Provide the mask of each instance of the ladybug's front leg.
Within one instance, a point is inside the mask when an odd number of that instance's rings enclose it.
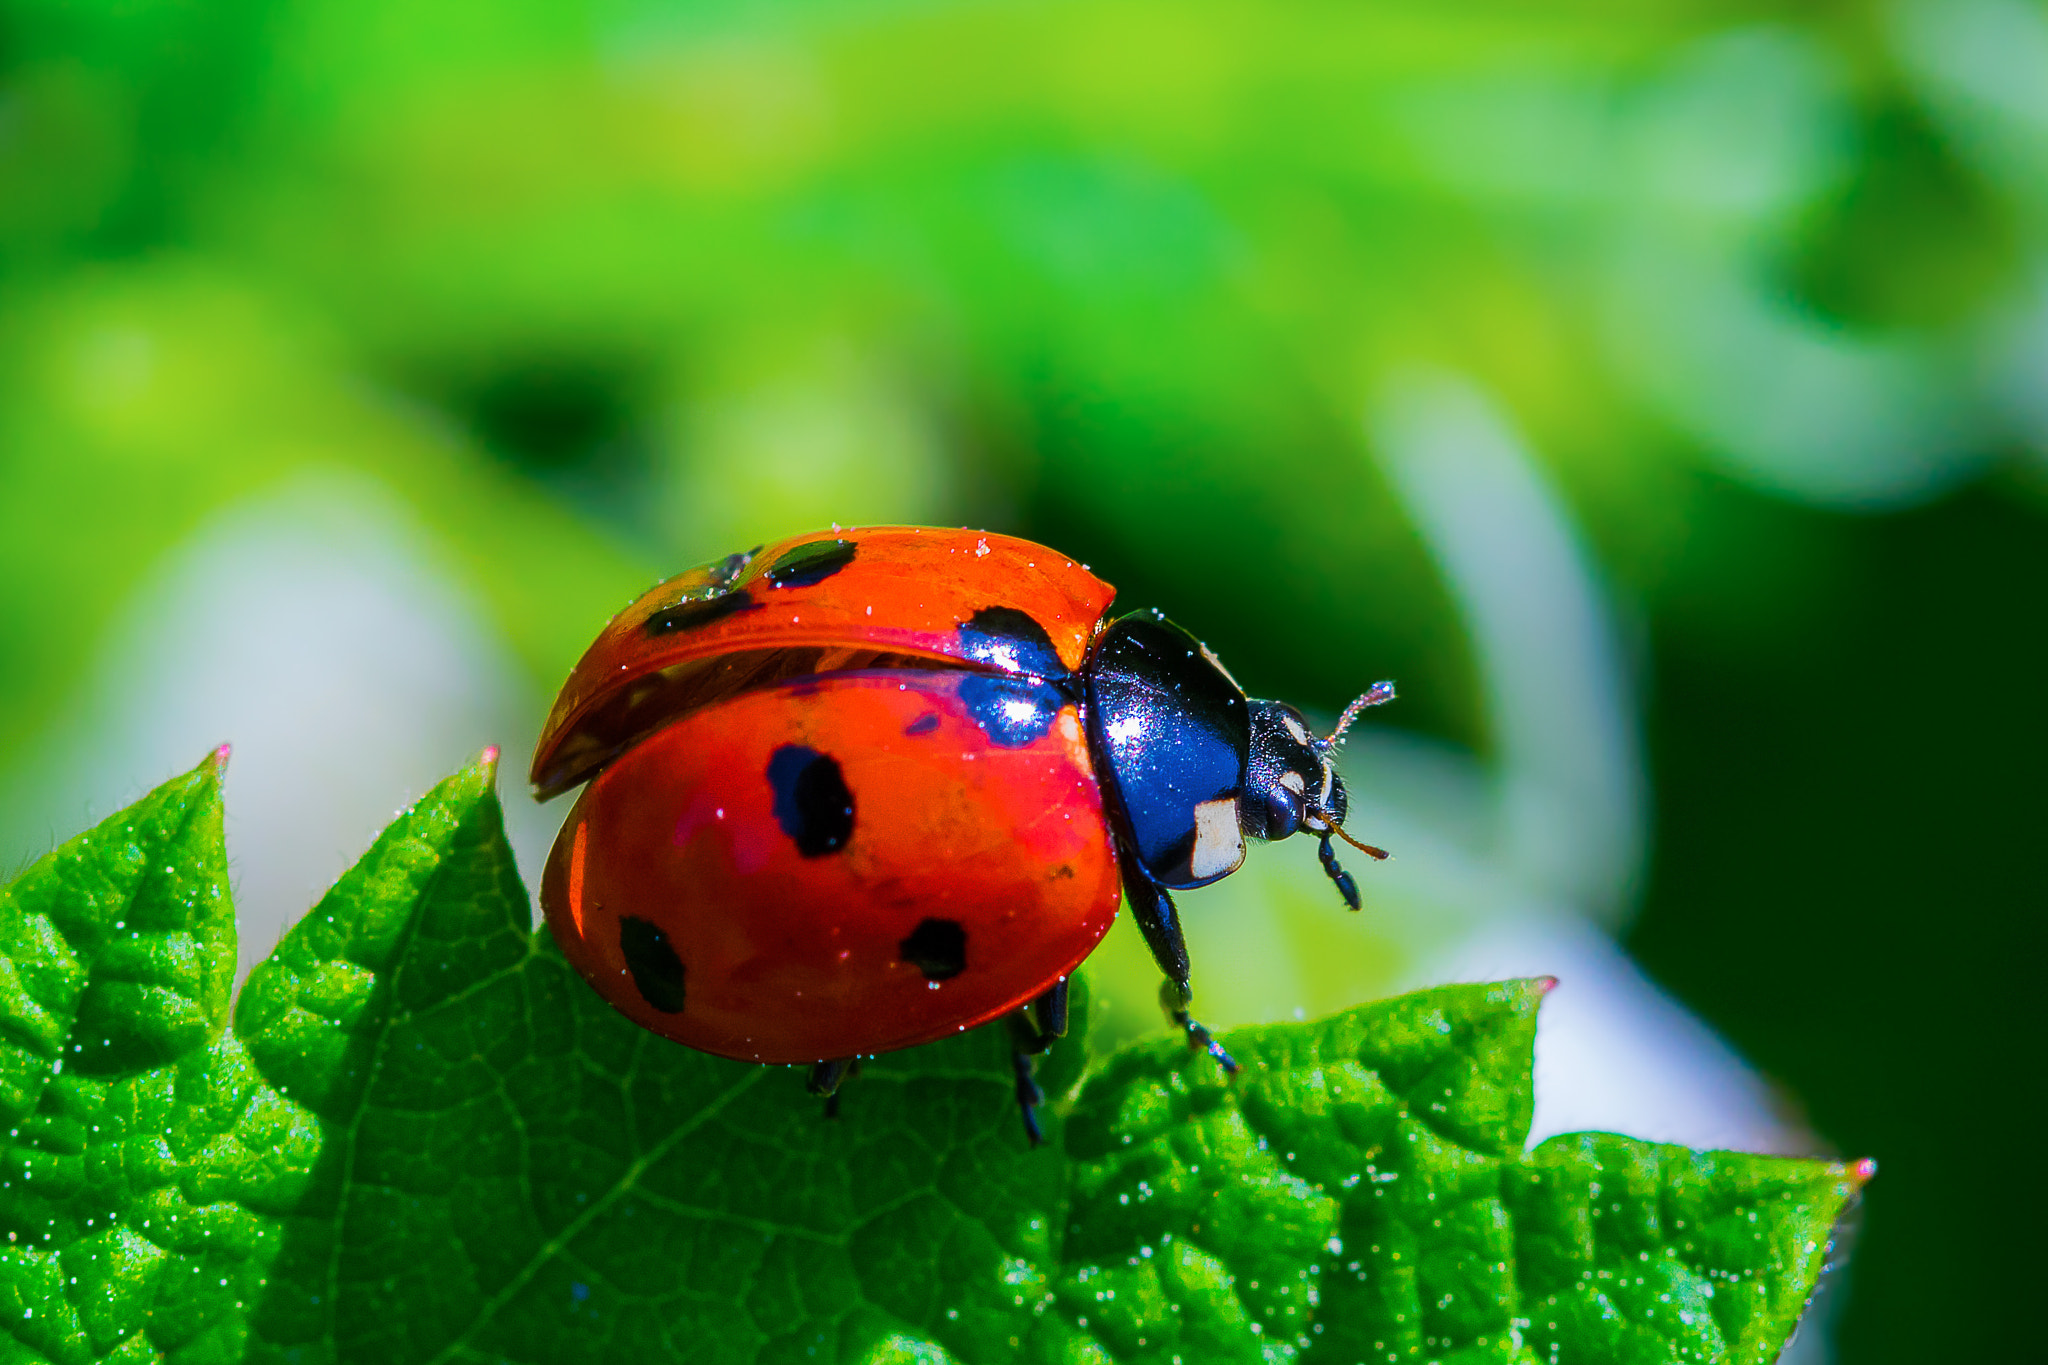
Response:
[[[1166,977],[1160,991],[1161,1004],[1175,1024],[1185,1031],[1191,1047],[1207,1050],[1227,1072],[1234,1075],[1238,1068],[1234,1060],[1204,1025],[1193,1019],[1188,1009],[1192,999],[1187,950],[1176,907],[1166,890],[1151,880],[1132,851],[1120,850],[1125,892],[1138,925],[1159,967]]]

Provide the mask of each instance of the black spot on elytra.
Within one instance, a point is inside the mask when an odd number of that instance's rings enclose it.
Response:
[[[729,555],[709,566],[706,571],[712,582],[722,588],[730,587],[764,546],[757,545],[750,550]]]
[[[620,919],[620,947],[639,993],[654,1010],[670,1014],[682,1013],[685,1003],[685,969],[663,929],[648,921],[633,916]]]
[[[643,629],[648,636],[662,636],[701,626],[739,612],[760,607],[748,591],[742,589],[705,597],[690,598],[654,613],[645,622]]]
[[[961,680],[957,693],[970,715],[994,745],[1004,748],[1019,748],[1038,740],[1052,727],[1064,698],[1059,689],[1035,679],[989,675],[969,675]]]
[[[980,609],[957,629],[964,657],[1012,673],[1032,674],[1043,677],[1063,677],[1067,671],[1043,626],[1027,613],[1016,608],[996,606]]]
[[[938,715],[933,712],[927,712],[911,722],[902,732],[907,736],[919,736],[931,733],[938,728],[940,721]]]
[[[774,588],[811,586],[833,576],[853,561],[858,549],[857,542],[842,540],[810,542],[796,547],[783,555],[766,572],[765,577]]]
[[[903,960],[917,967],[929,981],[943,981],[958,975],[966,968],[966,932],[957,921],[927,917],[920,922],[910,935],[899,942],[899,951]]]
[[[774,795],[773,813],[781,829],[793,839],[801,856],[818,857],[840,850],[850,838],[854,822],[854,801],[836,760],[804,746],[786,745],[775,749],[766,772]]]

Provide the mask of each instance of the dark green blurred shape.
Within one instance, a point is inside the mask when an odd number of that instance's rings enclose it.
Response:
[[[1843,1361],[2027,1358],[2022,1311],[2036,1280],[2027,1241],[2041,1211],[2038,1191],[1999,1192],[2019,1156],[1969,1160],[1964,1152],[2028,1149],[2040,1128],[2038,974],[2048,943],[2041,913],[2036,783],[2048,756],[2048,721],[2037,702],[2048,686],[2048,645],[2035,604],[2048,592],[2048,543],[2037,515],[1987,491],[1889,521],[1847,521],[1765,507],[1725,492],[1722,517],[1829,562],[1806,597],[1762,645],[1674,611],[1654,646],[1660,708],[1652,739],[1662,817],[1658,865],[1632,945],[1646,964],[1806,1102],[1815,1126],[1848,1149],[1885,1153],[1851,1272],[1851,1299],[1838,1336]]]
[[[984,523],[1054,543],[1206,636],[1252,690],[1334,710],[1369,677],[1401,678],[1399,722],[1484,750],[1490,741],[1463,629],[1418,537],[1365,449],[1364,420],[1385,375],[1419,365],[1467,374],[1514,414],[1645,630],[1658,854],[1634,945],[1654,971],[1805,1101],[1832,1142],[1885,1161],[1841,1331],[1843,1362],[2020,1357],[2033,1204],[1991,1197],[1982,1151],[2021,1148],[2037,1131],[2010,1066],[2040,1051],[2022,967],[2040,956],[2040,874],[2024,856],[2044,768],[2041,459],[2047,445],[2048,17],[2029,0],[1843,6],[884,3],[104,3],[0,4],[0,766],[13,766],[77,685],[118,603],[209,511],[319,464],[360,468],[418,507],[541,689],[555,684],[601,617],[662,571],[829,519]]]

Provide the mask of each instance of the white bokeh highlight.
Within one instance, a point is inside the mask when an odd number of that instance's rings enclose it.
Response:
[[[1496,750],[1497,860],[1526,888],[1574,903],[1612,924],[1626,921],[1643,855],[1645,795],[1633,692],[1608,604],[1562,505],[1501,415],[1473,387],[1446,376],[1413,373],[1389,384],[1375,415],[1374,444],[1389,478],[1428,547],[1466,620],[1480,671]]]
[[[1435,780],[1440,802],[1463,800],[1493,811],[1492,839],[1432,839],[1418,829],[1416,855],[1395,879],[1411,900],[1440,907],[1454,930],[1415,955],[1412,983],[1551,975],[1561,980],[1538,1024],[1538,1129],[1531,1141],[1559,1132],[1599,1129],[1694,1146],[1789,1152],[1811,1151],[1812,1136],[1782,1114],[1768,1087],[1711,1031],[1651,983],[1610,937],[1631,917],[1644,849],[1647,799],[1633,690],[1604,588],[1558,497],[1504,415],[1477,386],[1455,375],[1421,372],[1395,376],[1385,387],[1369,422],[1373,449],[1428,545],[1466,618],[1487,696],[1498,758],[1492,765],[1431,751],[1430,766],[1473,766],[1469,781]],[[1385,790],[1398,793],[1423,755],[1382,744],[1369,758]],[[1440,809],[1438,821],[1469,826],[1474,820]],[[1396,822],[1399,802],[1380,817]]]
[[[240,967],[244,975],[360,854],[397,812],[488,745],[501,745],[516,798],[508,801],[508,825],[530,886],[557,815],[533,809],[519,780],[544,701],[484,625],[485,618],[429,557],[430,538],[402,505],[373,481],[337,472],[305,475],[217,512],[174,549],[117,619],[70,718],[56,726],[36,764],[43,780],[27,784],[53,842],[105,817],[226,741],[234,747],[225,782],[225,830],[241,938]]]

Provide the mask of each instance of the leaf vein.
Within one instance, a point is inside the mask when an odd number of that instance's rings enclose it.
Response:
[[[538,1250],[526,1265],[483,1305],[467,1328],[456,1338],[429,1359],[428,1365],[446,1365],[455,1358],[455,1353],[468,1350],[470,1341],[530,1282],[536,1274],[590,1224],[632,1190],[648,1169],[679,1143],[714,1119],[736,1098],[756,1084],[766,1069],[756,1069],[743,1073],[684,1122],[636,1159],[604,1195],[595,1201]]]

